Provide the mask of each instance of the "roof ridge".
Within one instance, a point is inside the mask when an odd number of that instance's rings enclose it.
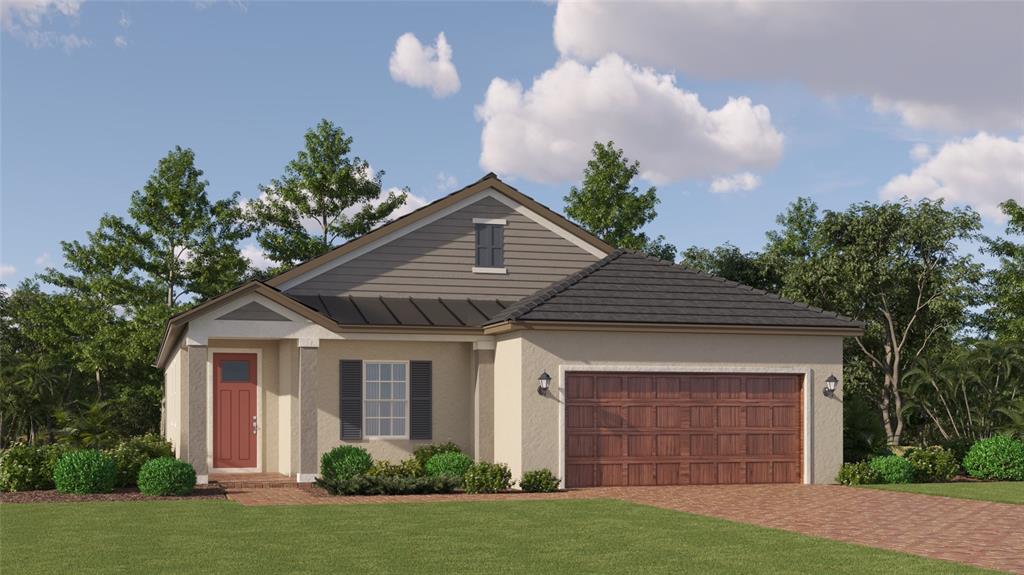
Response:
[[[580,270],[546,287],[523,299],[492,317],[485,325],[502,321],[515,319],[529,312],[580,281],[594,273],[627,252],[620,249],[615,249],[610,254]]]

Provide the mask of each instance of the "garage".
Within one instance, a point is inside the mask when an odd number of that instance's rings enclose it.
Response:
[[[798,483],[802,481],[802,374],[569,372],[565,375],[565,482],[567,487],[768,483]]]

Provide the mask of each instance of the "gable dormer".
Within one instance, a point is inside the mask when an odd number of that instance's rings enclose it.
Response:
[[[267,282],[290,295],[493,298],[516,300],[529,295],[586,267],[612,251],[609,246],[489,174],[484,179]]]

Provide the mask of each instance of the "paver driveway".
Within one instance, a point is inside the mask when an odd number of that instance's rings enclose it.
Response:
[[[291,487],[272,489],[228,489],[228,498],[247,505],[301,504],[344,504],[511,499],[551,499],[614,498],[636,503],[803,533],[810,535],[1024,574],[1024,506],[916,494],[824,485],[728,485],[717,486],[640,487],[580,489],[550,494],[449,495],[372,497],[333,497],[316,490]]]

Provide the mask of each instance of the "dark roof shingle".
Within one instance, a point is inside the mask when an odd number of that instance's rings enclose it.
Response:
[[[483,300],[473,299],[420,298],[307,295],[288,295],[293,299],[342,325],[393,326],[479,327],[488,321],[489,316],[502,312],[515,302],[492,299]]]

